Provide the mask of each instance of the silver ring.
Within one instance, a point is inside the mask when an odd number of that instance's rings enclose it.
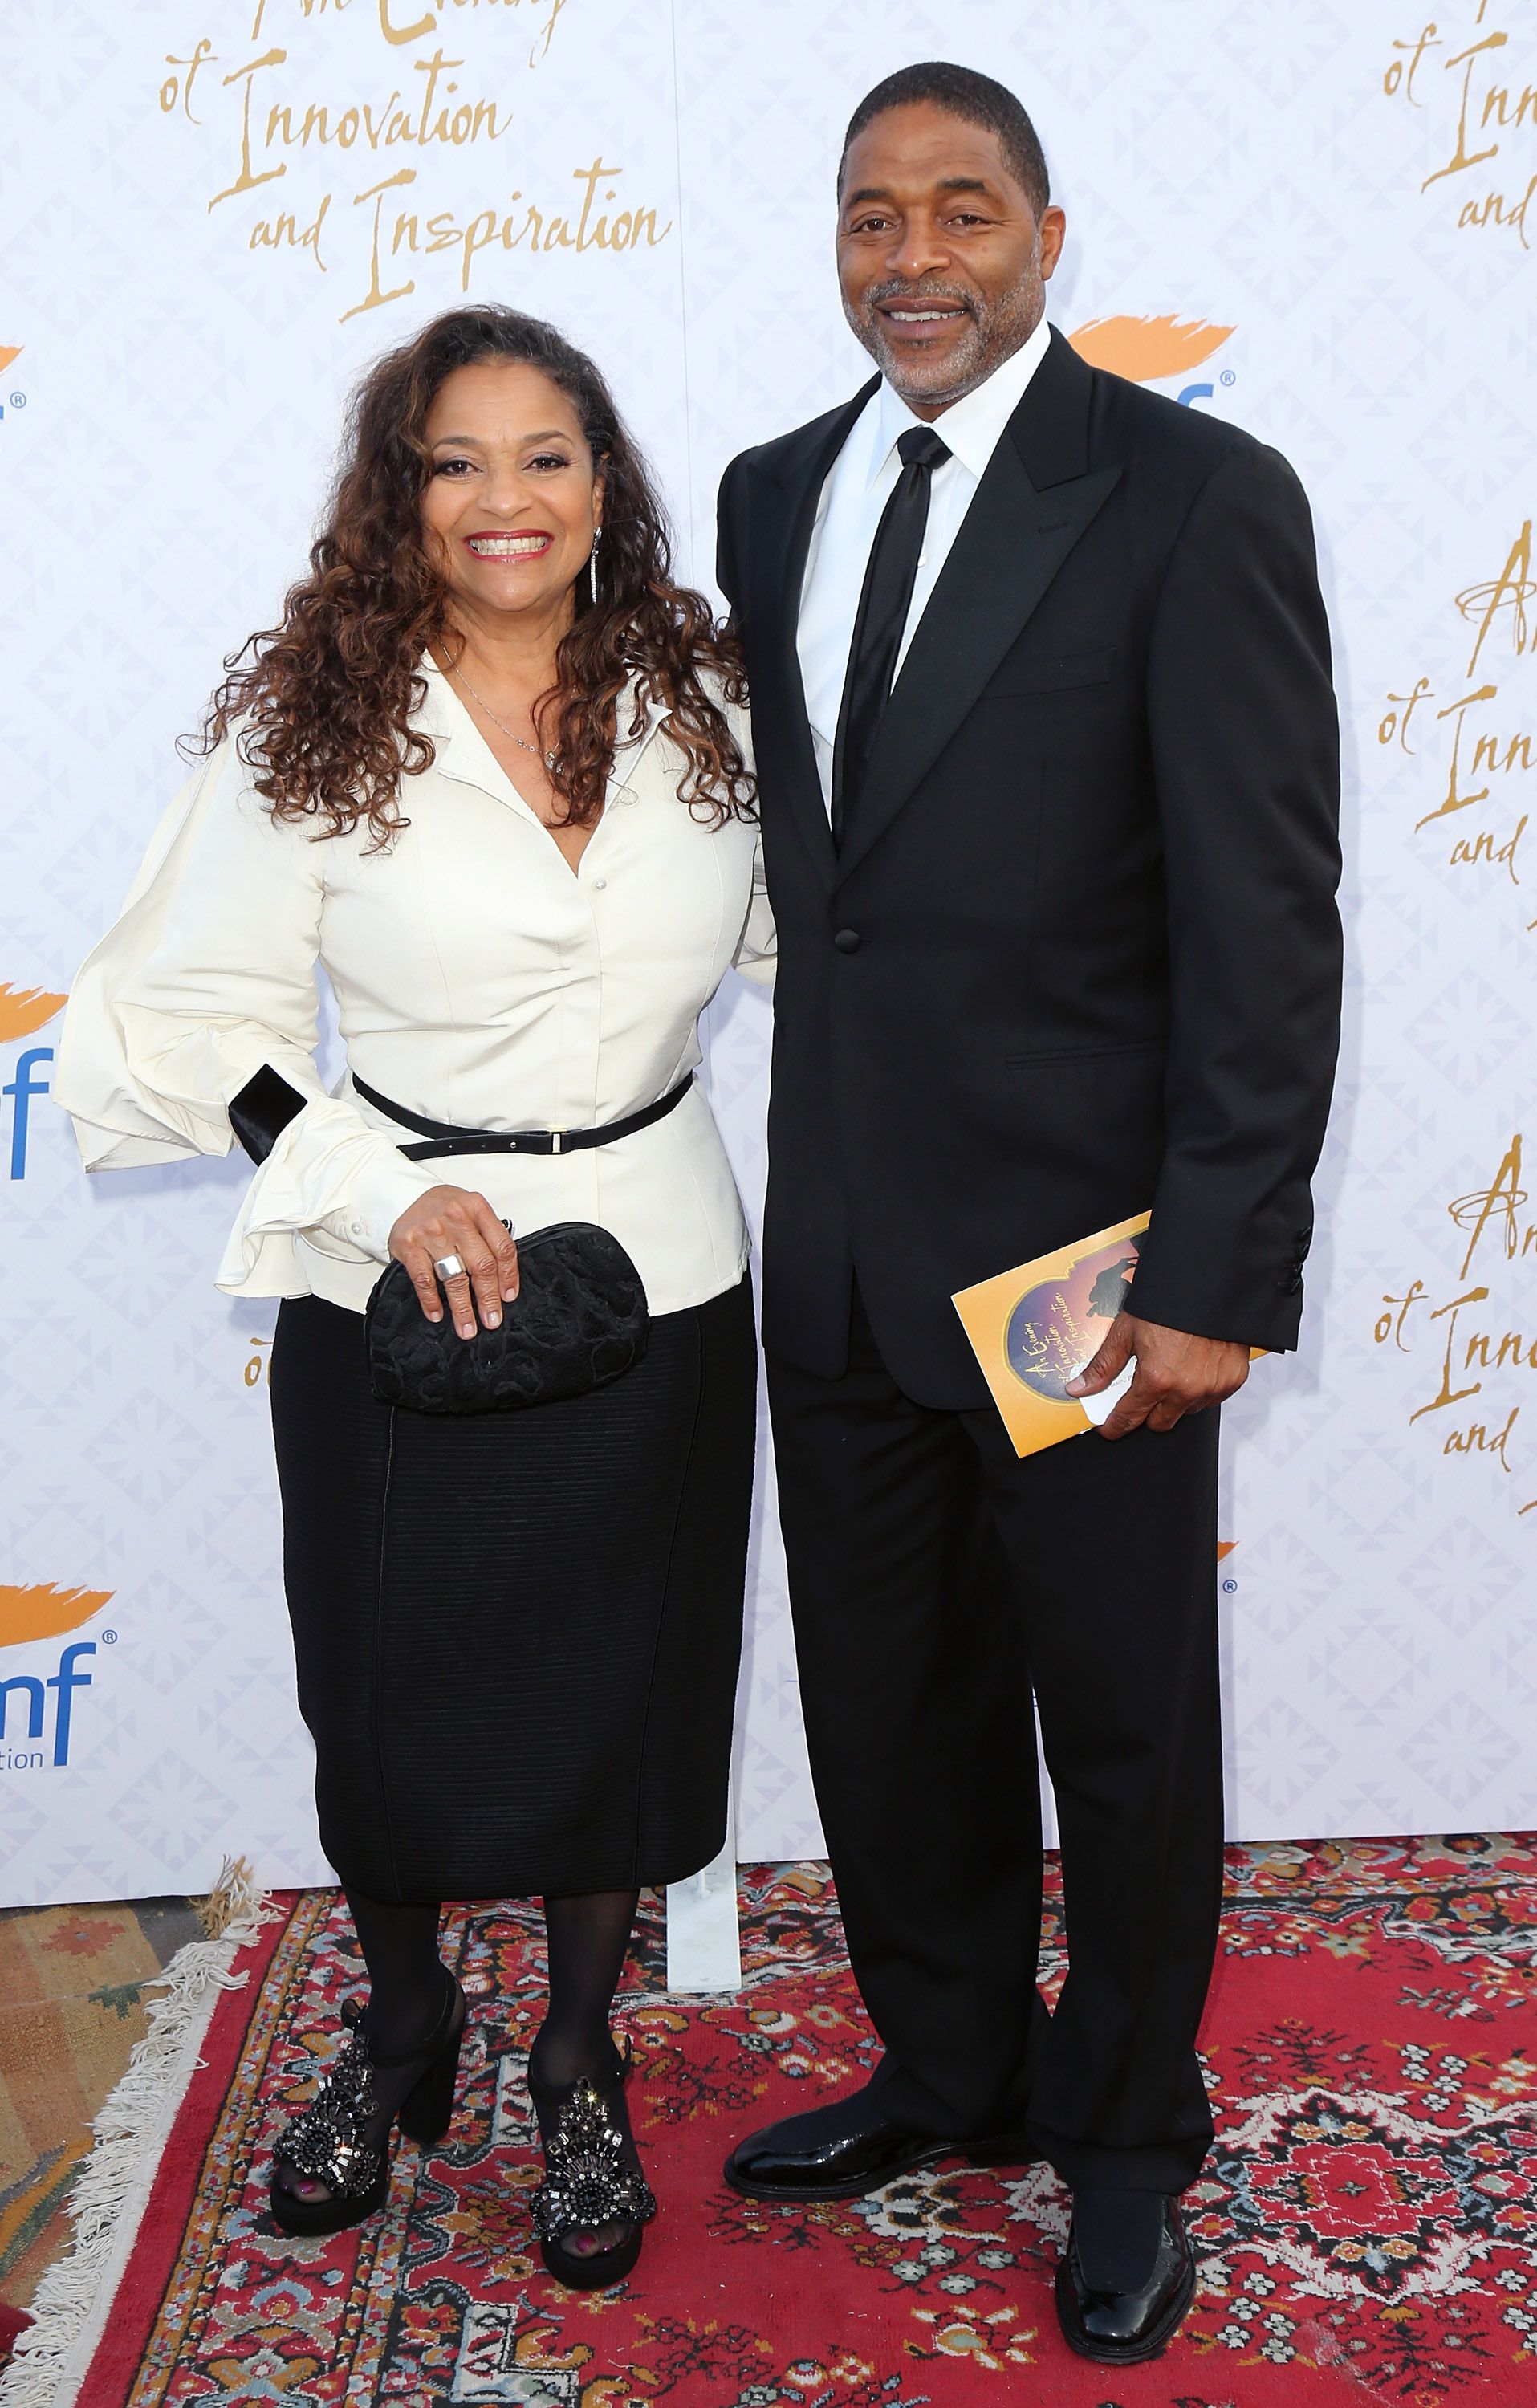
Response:
[[[466,1276],[464,1264],[456,1254],[450,1254],[434,1261],[433,1268],[436,1275],[441,1282]]]

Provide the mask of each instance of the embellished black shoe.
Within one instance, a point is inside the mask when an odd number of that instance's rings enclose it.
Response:
[[[631,2272],[640,2254],[644,2228],[657,2214],[657,2202],[640,2170],[624,2094],[633,2058],[615,2050],[613,2071],[600,2077],[582,2076],[571,2085],[548,2085],[529,2076],[529,2090],[539,2122],[547,2172],[531,2200],[533,2221],[546,2270],[566,2286],[583,2289],[608,2288]],[[573,2234],[615,2226],[627,2228],[609,2248],[575,2253],[567,2244]]]
[[[456,2074],[466,2019],[464,1994],[452,1975],[437,2031],[423,2047],[387,2055],[371,2047],[366,2029],[365,2011],[356,2000],[347,2000],[341,2013],[350,2036],[312,2103],[286,2125],[274,2148],[268,2200],[273,2219],[284,2233],[319,2237],[358,2225],[383,2204],[388,2192],[391,2128],[396,2120],[409,2138],[428,2146],[442,2138],[452,2119]],[[424,2068],[393,2115],[383,2118],[374,2081],[375,2073],[420,2062]],[[291,2186],[292,2178],[324,2184],[326,2196],[307,2198]]]

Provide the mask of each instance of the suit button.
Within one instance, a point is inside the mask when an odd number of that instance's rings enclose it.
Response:
[[[833,940],[836,948],[840,952],[846,953],[853,953],[860,950],[861,939],[858,932],[850,928],[843,928],[836,932]]]

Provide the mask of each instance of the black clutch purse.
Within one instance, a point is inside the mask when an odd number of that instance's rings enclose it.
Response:
[[[649,1336],[648,1304],[639,1273],[615,1237],[596,1225],[576,1222],[540,1228],[519,1240],[520,1292],[495,1329],[478,1328],[472,1340],[460,1339],[447,1312],[438,1323],[428,1321],[404,1265],[391,1262],[369,1297],[365,1323],[372,1391],[381,1402],[429,1414],[471,1414],[513,1411],[588,1392],[620,1377],[645,1355]]]

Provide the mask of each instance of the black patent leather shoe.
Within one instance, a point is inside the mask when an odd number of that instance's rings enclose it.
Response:
[[[976,2164],[1023,2163],[1036,2153],[1022,2134],[955,2139],[922,2132],[886,2116],[866,2090],[760,2129],[739,2144],[725,2164],[725,2181],[740,2195],[766,2200],[827,2201],[867,2195],[908,2172],[958,2155]]]
[[[1134,2364],[1157,2357],[1172,2339],[1193,2299],[1196,2284],[1194,2256],[1176,2199],[1165,2199],[1151,2268],[1134,2288],[1110,2287],[1116,2275],[1107,2277],[1092,2265],[1086,2272],[1079,2244],[1077,2211],[1065,2254],[1056,2272],[1056,2298],[1060,2326],[1070,2346],[1081,2356],[1107,2364]],[[1098,2285],[1090,2280],[1090,2272],[1098,2273]]]

